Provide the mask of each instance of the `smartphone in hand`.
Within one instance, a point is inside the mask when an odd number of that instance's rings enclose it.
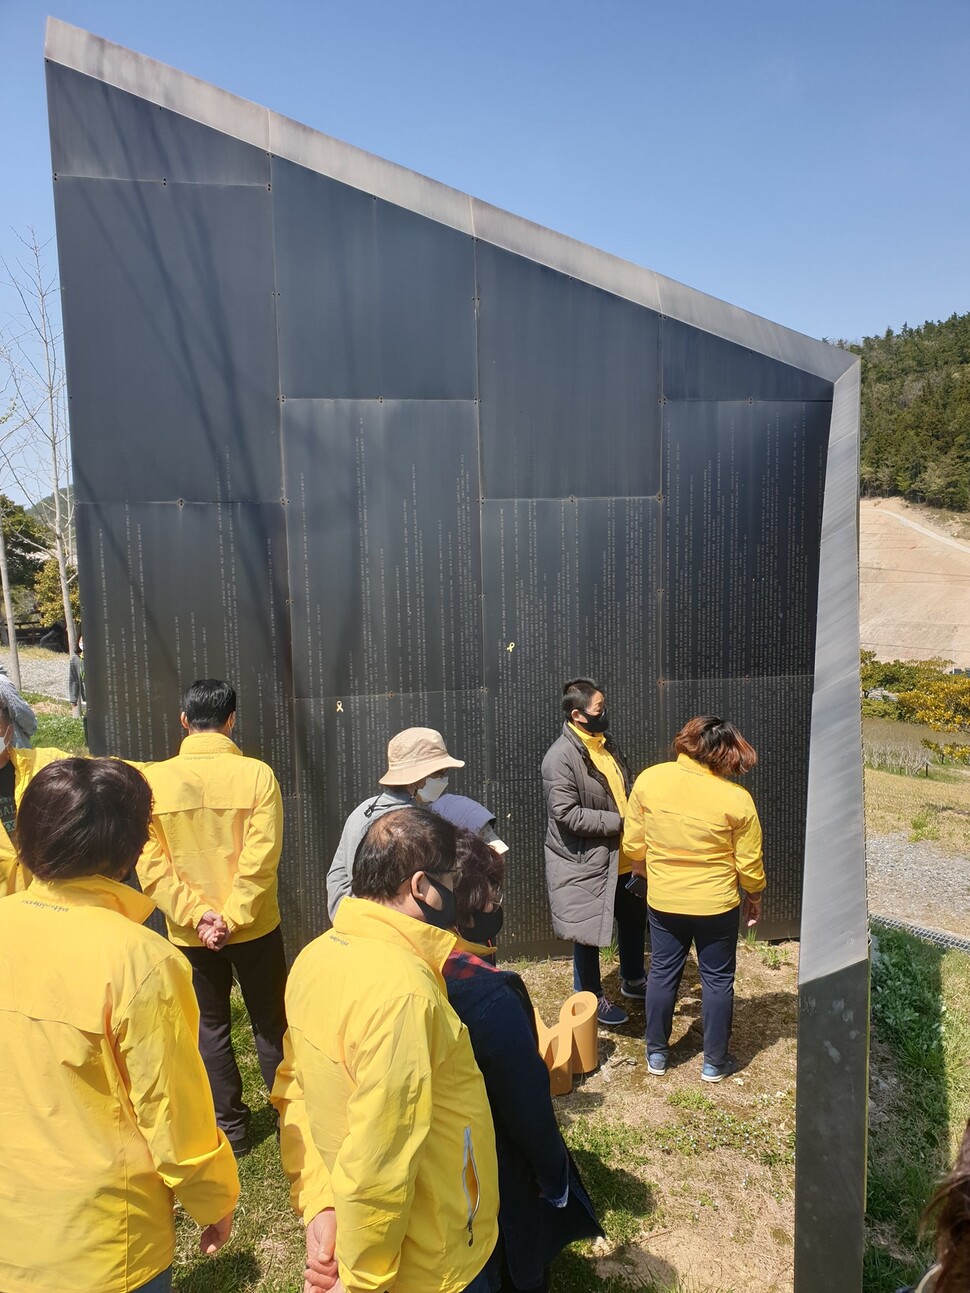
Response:
[[[628,879],[625,885],[626,890],[630,892],[637,898],[642,900],[646,898],[647,885],[646,880],[643,876],[631,874]]]

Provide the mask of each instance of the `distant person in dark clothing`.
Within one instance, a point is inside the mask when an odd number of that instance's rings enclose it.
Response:
[[[83,637],[79,634],[77,642],[77,652],[70,658],[68,682],[69,696],[73,717],[82,719],[85,739],[87,743],[87,712],[85,682],[85,669],[83,655]]]
[[[58,621],[46,630],[39,641],[39,646],[53,652],[62,653],[68,653],[68,640],[66,626],[63,621]]]
[[[487,960],[502,923],[502,887],[505,861],[476,834],[460,830],[457,851],[458,873],[454,889],[459,942],[442,969],[451,1006],[467,1028],[475,1057],[483,1076],[494,1123],[499,1175],[499,1248],[502,1264],[502,1293],[544,1293],[548,1288],[548,1265],[564,1247],[575,1240],[596,1237],[602,1233],[595,1211],[560,1133],[551,1100],[548,1070],[539,1054],[533,1007],[526,986],[516,973],[498,970]]]

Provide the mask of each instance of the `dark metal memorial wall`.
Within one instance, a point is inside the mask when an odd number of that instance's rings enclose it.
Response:
[[[53,20],[47,46],[52,154],[69,386],[92,750],[151,760],[176,752],[180,690],[196,676],[227,676],[239,690],[239,741],[277,770],[288,812],[280,895],[292,949],[325,924],[325,874],[345,816],[383,773],[388,736],[412,723],[437,727],[466,766],[452,786],[490,805],[511,847],[504,949],[521,955],[554,948],[544,889],[540,758],[560,727],[559,694],[565,677],[590,673],[608,689],[613,730],[635,770],[664,756],[673,734],[694,713],[717,712],[736,721],[760,753],[749,783],[764,822],[769,890],[763,935],[804,936],[802,961],[831,984],[865,966],[854,607],[854,459],[858,438],[858,366],[852,357],[508,215]],[[865,1085],[865,1033],[841,1042],[839,1081]]]

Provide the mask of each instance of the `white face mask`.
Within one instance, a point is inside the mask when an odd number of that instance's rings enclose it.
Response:
[[[444,792],[448,785],[448,775],[436,777],[429,777],[424,784],[416,793],[416,797],[421,803],[430,804],[437,800]]]

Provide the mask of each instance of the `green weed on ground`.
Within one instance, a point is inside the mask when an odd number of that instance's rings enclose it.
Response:
[[[970,1101],[970,958],[959,952],[938,948],[906,934],[876,926],[877,952],[873,961],[871,1094],[867,1209],[868,1230],[863,1293],[889,1293],[916,1280],[932,1260],[932,1243],[919,1240],[919,1221],[926,1204],[953,1157],[965,1127]]]
[[[779,1128],[774,1118],[748,1115],[743,1117],[720,1107],[708,1097],[697,1091],[689,1089],[672,1093],[667,1102],[680,1112],[677,1121],[655,1129],[655,1141],[666,1153],[692,1155],[720,1149],[733,1149],[751,1160],[770,1166],[794,1163],[794,1132]]]
[[[34,709],[37,720],[37,729],[31,740],[32,748],[49,747],[58,748],[72,754],[83,755],[88,753],[82,719],[72,717],[70,704],[66,701],[31,692],[23,692],[23,698]]]
[[[244,1084],[245,1097],[253,1112],[251,1153],[239,1162],[241,1194],[230,1242],[215,1258],[204,1258],[198,1253],[199,1227],[179,1209],[177,1216],[177,1247],[174,1265],[175,1293],[301,1293],[304,1250],[303,1226],[289,1206],[288,1185],[280,1164],[272,1111],[261,1079],[248,1020],[237,990],[233,994],[233,1041]],[[574,1118],[565,1134],[610,1241],[621,1246],[635,1241],[655,1204],[653,1188],[642,1177],[647,1139],[643,1131],[594,1119]],[[689,1284],[651,1281],[635,1273],[599,1275],[588,1243],[565,1250],[552,1266],[550,1293],[732,1293],[732,1289],[695,1288]]]
[[[54,747],[70,753],[79,755],[88,753],[85,740],[82,720],[67,714],[37,713],[37,729],[31,741],[32,747]]]

